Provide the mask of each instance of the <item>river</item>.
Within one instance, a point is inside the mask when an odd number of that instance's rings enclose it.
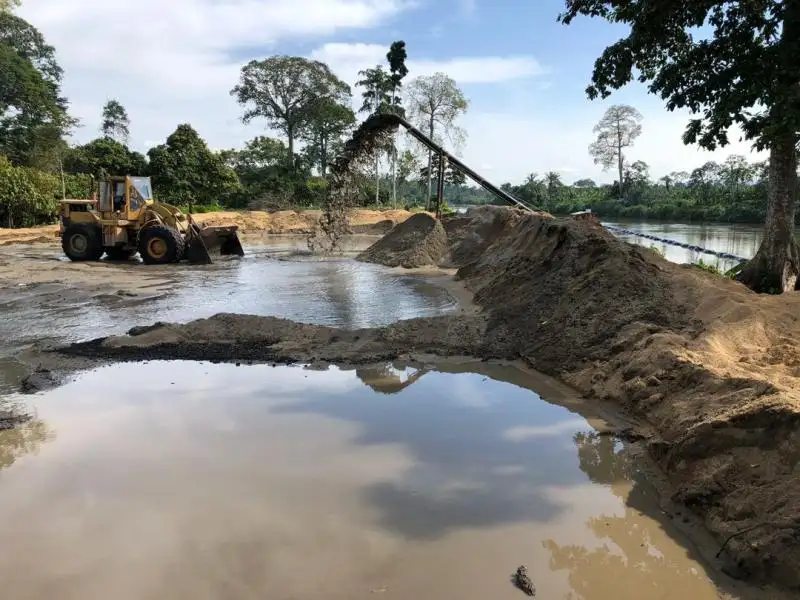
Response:
[[[605,225],[674,241],[685,245],[698,247],[747,259],[751,258],[755,255],[761,240],[763,226],[734,224],[710,223],[678,223],[610,220],[601,222]],[[738,261],[724,258],[675,245],[652,240],[642,236],[616,233],[622,240],[654,248],[662,252],[668,260],[680,263],[693,263],[702,260],[704,263],[714,265],[723,270],[728,269],[736,265]]]

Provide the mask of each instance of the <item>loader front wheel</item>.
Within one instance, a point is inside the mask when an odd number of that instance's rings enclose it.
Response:
[[[102,244],[102,234],[99,227],[83,224],[74,224],[68,226],[62,235],[62,249],[68,258],[73,261],[96,261],[100,259],[104,251]]]
[[[184,251],[184,240],[179,232],[169,227],[160,224],[147,227],[140,232],[138,244],[139,252],[145,264],[166,264],[180,261],[183,257]]]

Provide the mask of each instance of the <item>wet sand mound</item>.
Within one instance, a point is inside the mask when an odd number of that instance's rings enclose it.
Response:
[[[460,267],[473,262],[480,258],[489,247],[508,232],[514,230],[522,220],[531,215],[546,219],[553,219],[548,213],[534,213],[520,209],[488,205],[469,209],[466,215],[448,217],[443,220],[450,247],[450,265]]]
[[[391,229],[387,234],[366,250],[357,256],[357,260],[381,264],[392,267],[416,268],[425,266],[438,265],[443,259],[448,249],[448,239],[444,228],[440,222],[432,216],[426,213],[418,213]]]
[[[345,331],[262,317],[223,315],[183,325],[162,325],[137,335],[97,340],[63,349],[65,353],[96,357],[243,360],[320,360],[367,363],[416,353],[518,359],[547,374],[557,376],[590,398],[614,403],[636,420],[637,433],[670,482],[676,499],[691,508],[726,547],[723,556],[734,573],[800,590],[800,294],[764,298],[729,280],[668,262],[650,250],[620,242],[599,225],[498,208],[473,212],[469,219],[451,226],[450,254],[462,265],[457,274],[473,292],[483,310],[479,315],[407,320],[385,328]]]

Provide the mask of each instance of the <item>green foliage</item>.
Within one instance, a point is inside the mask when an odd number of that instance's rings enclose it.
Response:
[[[130,119],[125,108],[119,101],[112,99],[107,102],[103,108],[102,115],[101,132],[103,136],[117,141],[123,144],[127,144],[129,136]]]
[[[153,148],[148,153],[150,164],[149,170],[158,199],[169,204],[193,206],[219,203],[240,190],[240,184],[235,171],[225,164],[222,157],[210,151],[206,143],[189,124],[182,124],[167,138],[166,143]]]
[[[318,110],[331,101],[345,105],[350,97],[350,88],[333,73],[325,63],[300,57],[278,55],[259,61],[251,61],[242,68],[240,81],[231,92],[246,109],[242,120],[246,123],[258,117],[266,119],[269,125],[287,136],[287,162],[294,170],[294,140],[313,119]]]
[[[0,154],[6,155],[14,164],[36,166],[53,161],[52,148],[60,143],[62,135],[76,122],[66,115],[66,100],[60,96],[61,69],[56,62],[54,49],[46,43],[38,30],[22,19],[9,11],[0,11]]]
[[[603,117],[593,130],[596,135],[596,139],[589,147],[589,152],[595,163],[601,165],[606,171],[613,166],[617,168],[619,182],[623,182],[625,159],[625,149],[632,146],[635,140],[642,132],[641,120],[642,116],[635,108],[625,105],[614,105],[607,110]]]
[[[359,87],[363,88],[362,96],[363,102],[359,111],[360,113],[371,114],[382,112],[387,112],[392,104],[392,94],[395,84],[391,76],[384,71],[382,64],[375,67],[359,71],[358,75],[362,78],[355,83]]]
[[[331,99],[326,99],[321,101],[306,124],[300,132],[300,136],[306,143],[305,153],[307,158],[313,166],[317,167],[320,174],[326,176],[330,157],[335,156],[343,147],[342,139],[352,130],[356,122],[356,118],[352,109]]]
[[[147,173],[148,169],[147,161],[142,154],[129,150],[125,145],[111,138],[105,137],[93,140],[84,145],[71,148],[65,152],[63,162],[64,170],[69,172],[90,174],[99,179],[108,175],[141,175]]]
[[[9,227],[28,227],[54,222],[58,213],[58,202],[64,191],[67,197],[76,198],[88,198],[91,185],[90,179],[86,176],[74,175],[66,175],[63,183],[59,176],[29,168],[13,166],[7,158],[0,156],[0,226]]]

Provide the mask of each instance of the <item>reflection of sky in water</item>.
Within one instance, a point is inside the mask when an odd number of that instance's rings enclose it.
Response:
[[[78,304],[64,297],[64,285],[46,284],[15,291],[0,308],[4,311],[0,324],[0,339],[19,343],[50,336],[70,341],[123,333],[133,326],[150,324],[155,321],[184,322],[225,312],[281,317],[303,322],[350,328],[358,328],[384,325],[403,319],[438,315],[457,309],[457,301],[443,288],[422,277],[404,274],[378,265],[357,262],[351,259],[311,260],[295,257],[285,260],[276,259],[275,247],[248,245],[245,258],[220,260],[213,265],[200,267],[186,265],[162,267],[133,267],[130,277],[137,277],[137,269],[165,272],[177,278],[170,295],[150,301],[125,307],[112,289],[110,299],[90,299]],[[35,296],[36,311],[31,310],[25,295]],[[137,299],[124,297],[123,302]]]
[[[609,222],[610,225],[695,246],[746,258],[754,256],[760,243],[763,228],[759,226],[731,224],[683,224],[648,222]],[[628,242],[655,248],[665,253],[666,258],[674,262],[683,263],[697,262],[701,259],[706,263],[725,269],[735,266],[736,262],[719,258],[715,256],[651,240],[637,236],[619,234],[619,237]]]
[[[298,367],[242,366],[185,362],[154,362],[146,364],[118,364],[80,375],[74,383],[31,398],[39,416],[25,440],[0,437],[0,448],[9,443],[0,511],[6,522],[41,523],[36,519],[20,521],[9,507],[37,505],[58,496],[58,506],[68,507],[89,497],[96,507],[116,506],[122,497],[131,511],[143,504],[151,520],[170,507],[191,515],[190,498],[203,498],[206,514],[227,514],[224,522],[236,523],[257,506],[281,506],[286,531],[320,526],[300,509],[310,494],[329,507],[321,515],[336,514],[346,537],[357,537],[374,528],[415,548],[494,530],[509,544],[518,544],[505,527],[523,528],[525,544],[538,552],[529,557],[541,589],[558,588],[568,577],[570,588],[588,599],[602,599],[609,589],[594,581],[606,568],[620,589],[641,589],[638,598],[682,598],[676,594],[661,595],[650,582],[672,577],[684,580],[676,588],[691,598],[711,597],[690,588],[702,580],[685,550],[666,537],[659,523],[647,517],[657,506],[642,487],[626,504],[627,490],[637,471],[629,455],[614,438],[595,435],[583,417],[563,407],[550,404],[528,389],[475,373],[420,372],[417,380],[398,367],[320,371]],[[361,377],[395,376],[411,384],[392,393],[377,393],[359,381]],[[128,528],[126,515],[116,515],[115,528]],[[94,511],[83,515],[91,528]],[[120,386],[119,381],[136,381],[136,386]],[[477,545],[474,552],[492,552]]]

